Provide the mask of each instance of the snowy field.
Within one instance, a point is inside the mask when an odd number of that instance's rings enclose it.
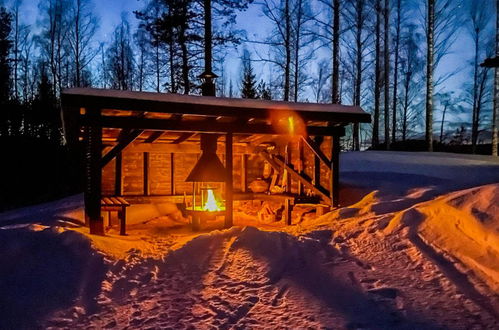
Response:
[[[235,225],[231,230],[193,233],[175,209],[161,208],[160,216],[144,221],[133,221],[125,238],[112,231],[107,237],[92,236],[79,223],[82,218],[82,195],[55,202],[0,214],[0,329],[45,328],[74,328],[227,329],[311,328],[349,329],[499,329],[499,160],[486,156],[392,152],[359,152],[341,154],[342,207],[318,218],[312,214],[296,219],[294,225],[286,227],[279,223],[260,224],[256,218],[237,213]]]

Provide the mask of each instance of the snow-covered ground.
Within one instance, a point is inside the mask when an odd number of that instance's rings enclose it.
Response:
[[[39,326],[53,328],[234,328],[315,328],[498,329],[499,323],[499,160],[485,156],[391,152],[362,152],[341,154],[342,187],[342,208],[318,217],[310,213],[296,219],[293,226],[286,227],[279,223],[260,224],[255,217],[238,213],[235,228],[192,233],[184,220],[171,210],[159,217],[131,225],[125,238],[112,231],[105,237],[92,236],[79,223],[82,218],[82,195],[55,202],[0,214],[0,328],[15,329]]]

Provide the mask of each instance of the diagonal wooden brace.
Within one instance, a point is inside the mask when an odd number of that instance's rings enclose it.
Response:
[[[306,178],[284,162],[278,158],[271,155],[265,151],[261,151],[258,155],[268,162],[272,167],[278,171],[282,169],[286,169],[291,177],[301,183],[306,187],[310,189],[321,197],[324,201],[326,203],[330,204],[331,202],[329,191],[321,187],[317,187]]]
[[[117,144],[108,152],[103,156],[100,163],[102,169],[105,165],[106,165],[120,153],[127,146],[142,134],[143,130],[132,130],[126,134],[124,134],[122,138],[120,138]]]

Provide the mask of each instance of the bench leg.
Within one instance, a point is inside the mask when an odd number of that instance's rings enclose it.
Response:
[[[317,206],[316,209],[316,216],[318,217],[324,215],[325,211],[324,213],[324,207],[322,206]]]
[[[285,200],[284,211],[284,216],[286,224],[287,225],[291,225],[292,223],[292,211],[293,207],[291,204],[289,199],[287,199]]]
[[[201,220],[199,216],[197,215],[193,215],[192,218],[192,230],[194,231],[198,231],[200,230]]]
[[[126,234],[126,208],[124,208],[118,213],[120,220],[120,235],[125,236]]]

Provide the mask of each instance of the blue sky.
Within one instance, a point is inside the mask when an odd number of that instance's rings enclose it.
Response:
[[[109,41],[115,26],[120,22],[122,13],[127,13],[132,25],[136,27],[136,22],[133,11],[142,9],[148,0],[94,0],[94,4],[96,12],[99,17],[100,27],[96,35],[96,42]],[[249,10],[238,16],[237,23],[237,27],[246,30],[250,39],[257,39],[261,40],[265,38],[272,27],[268,21],[261,12],[261,8],[257,5],[251,5]],[[472,53],[471,40],[463,28],[459,33],[458,39],[454,45],[451,54],[444,59],[438,69],[439,72],[444,72],[458,68],[464,68]],[[239,82],[240,62],[239,57],[240,49],[238,50],[230,50],[226,59],[226,68],[227,72],[235,82]],[[22,17],[26,24],[35,24],[38,17],[37,7],[40,0],[24,0],[22,8]],[[460,88],[464,80],[472,78],[467,68],[466,70],[462,70],[455,76],[446,83],[446,89],[453,90]],[[256,75],[265,77],[268,74],[269,66],[259,62],[255,67]],[[258,52],[265,56],[266,51],[260,47],[255,45],[247,45],[248,49]],[[7,5],[11,4],[13,0],[4,1]],[[311,64],[311,70],[315,70],[315,66]]]

